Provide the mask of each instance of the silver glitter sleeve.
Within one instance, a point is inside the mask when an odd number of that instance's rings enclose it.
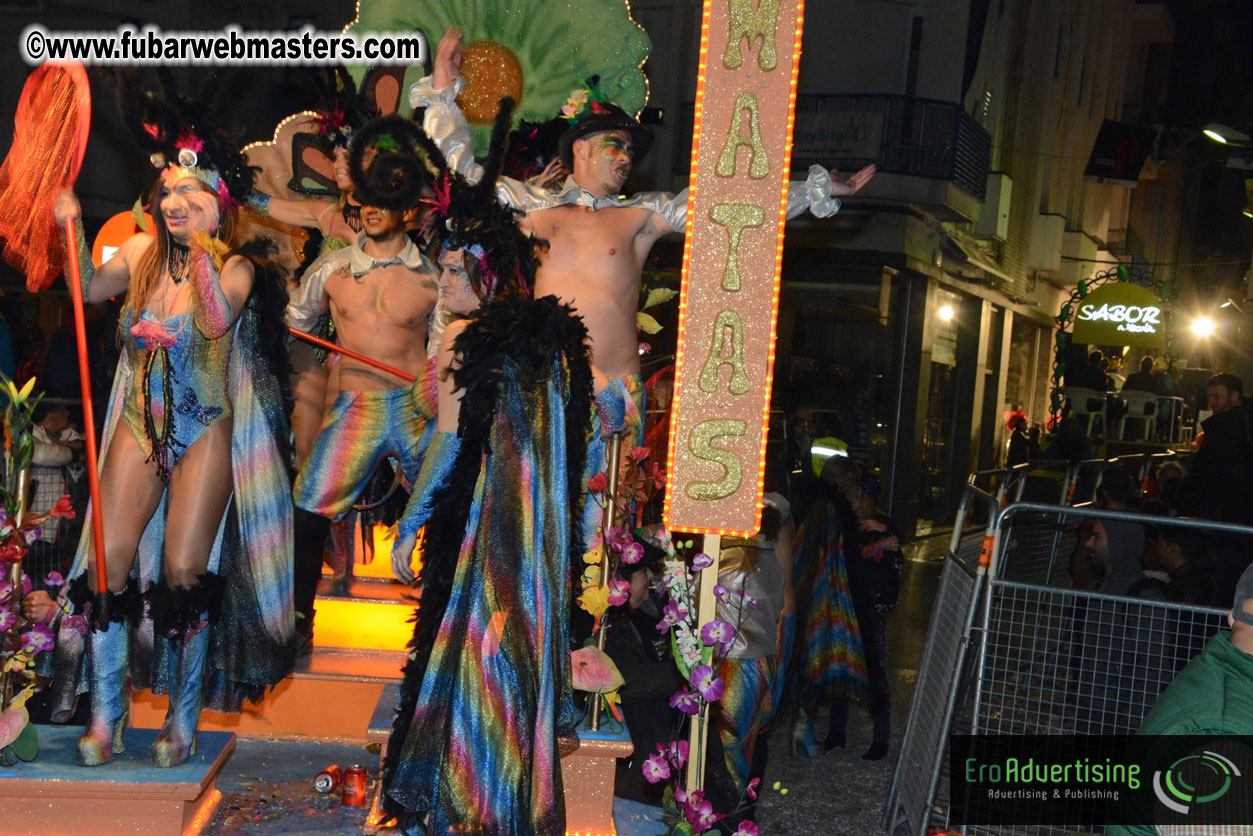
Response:
[[[687,188],[677,193],[659,192],[645,192],[634,195],[630,203],[650,210],[661,216],[674,232],[683,233],[685,229],[689,193]]]
[[[348,263],[350,247],[343,247],[323,254],[313,261],[305,271],[298,286],[290,291],[287,309],[287,322],[289,326],[308,332],[314,327],[321,313],[325,283],[328,277]]]
[[[807,208],[816,217],[825,218],[835,214],[841,208],[841,201],[831,195],[832,183],[830,172],[821,166],[814,165],[809,168],[808,179],[804,182],[793,182],[789,184],[788,201],[786,216],[790,220],[801,215]]]
[[[444,155],[450,166],[473,184],[482,178],[483,168],[475,162],[472,146],[472,139],[466,119],[454,101],[466,83],[461,76],[440,90],[432,89],[432,76],[427,76],[413,85],[409,92],[409,104],[415,108],[426,108],[422,128]]]

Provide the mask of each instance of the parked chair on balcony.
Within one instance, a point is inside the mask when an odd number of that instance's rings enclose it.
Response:
[[[1093,426],[1098,417],[1101,423],[1102,432],[1108,432],[1107,402],[1106,393],[1090,388],[1070,386],[1061,389],[1067,400],[1071,411],[1085,426],[1086,435],[1091,436],[1093,432]]]
[[[1128,419],[1141,421],[1144,426],[1142,440],[1152,440],[1156,433],[1156,420],[1158,408],[1157,396],[1150,392],[1131,390],[1124,390],[1120,393],[1120,397],[1125,403],[1127,408],[1119,422],[1119,438],[1126,440],[1126,424]]]

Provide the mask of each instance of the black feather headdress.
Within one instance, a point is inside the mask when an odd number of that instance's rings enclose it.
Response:
[[[182,96],[172,75],[164,67],[157,70],[160,92],[146,91],[141,87],[136,70],[127,68],[116,72],[117,102],[122,119],[136,144],[149,154],[150,163],[159,171],[193,177],[205,183],[226,203],[241,201],[252,189],[253,173],[236,145],[219,125],[213,114],[215,99],[223,91],[217,72],[206,83],[200,94],[193,99]]]
[[[514,100],[502,99],[480,181],[472,183],[451,168],[433,141],[413,122],[394,115],[374,120],[358,133],[351,150],[349,165],[359,201],[391,211],[403,211],[425,204],[432,208],[425,222],[443,230],[443,249],[464,249],[478,257],[485,292],[490,298],[512,290],[526,292],[532,287],[537,264],[535,250],[540,242],[518,230],[519,213],[497,201],[496,184],[504,165]],[[365,160],[371,149],[376,153],[367,170]]]

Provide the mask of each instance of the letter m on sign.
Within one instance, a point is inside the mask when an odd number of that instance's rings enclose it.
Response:
[[[676,382],[669,438],[665,518],[671,530],[718,534],[752,534],[759,528],[766,438],[795,97],[803,17],[803,0],[707,0],[704,5],[698,88],[680,306]]]

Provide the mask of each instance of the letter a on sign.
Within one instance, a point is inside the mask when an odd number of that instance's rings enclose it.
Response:
[[[804,0],[706,0],[703,13],[701,57],[682,280],[676,374],[668,451],[665,520],[671,530],[718,534],[753,534],[759,526],[767,422],[773,363],[783,228],[786,207],[792,130],[803,17]]]

